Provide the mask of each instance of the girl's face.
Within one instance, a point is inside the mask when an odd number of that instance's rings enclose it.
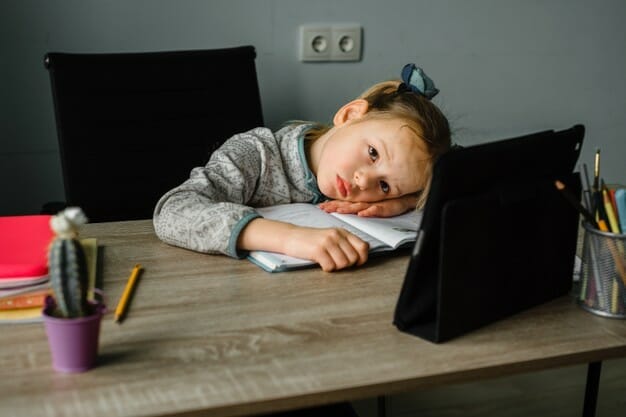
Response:
[[[312,170],[316,175],[320,191],[329,198],[359,202],[373,202],[414,193],[423,189],[426,183],[426,162],[429,157],[422,140],[400,119],[353,119],[334,127],[325,135],[312,144],[311,149]]]

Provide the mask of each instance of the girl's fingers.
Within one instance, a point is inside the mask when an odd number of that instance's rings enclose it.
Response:
[[[325,248],[318,261],[324,271],[331,271],[346,268],[355,265],[361,265],[367,260],[369,245],[356,236],[346,231],[341,230],[339,239],[333,244]]]

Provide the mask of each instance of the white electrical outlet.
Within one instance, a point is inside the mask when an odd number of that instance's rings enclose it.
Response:
[[[331,41],[332,34],[330,26],[310,25],[302,25],[300,28],[300,61],[326,61],[330,60],[331,50]]]
[[[359,61],[361,57],[362,39],[362,29],[360,25],[356,24],[309,24],[300,26],[300,47],[299,52],[301,61]]]
[[[331,60],[334,61],[359,61],[361,56],[362,30],[360,25],[344,24],[340,25],[333,25],[331,29],[332,35]]]

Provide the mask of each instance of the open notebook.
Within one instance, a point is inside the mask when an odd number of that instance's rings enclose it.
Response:
[[[370,254],[391,251],[410,245],[415,241],[417,229],[421,220],[421,212],[411,212],[390,218],[361,217],[350,214],[326,213],[315,205],[304,203],[293,203],[255,209],[265,218],[282,221],[302,226],[322,228],[339,227],[346,229],[368,243],[370,248]],[[248,259],[267,271],[272,272],[279,272],[316,265],[312,261],[272,252],[262,251],[251,251]]]

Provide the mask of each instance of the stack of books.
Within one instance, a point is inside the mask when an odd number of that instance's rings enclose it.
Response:
[[[0,323],[11,323],[40,321],[42,308],[46,297],[50,292],[47,259],[48,247],[54,236],[49,224],[51,215],[27,215],[25,216],[0,216]]]

